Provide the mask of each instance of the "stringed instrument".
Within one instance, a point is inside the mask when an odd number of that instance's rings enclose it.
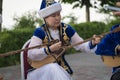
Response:
[[[57,61],[58,58],[64,54],[64,52],[66,49],[72,48],[73,46],[76,46],[86,42],[95,39],[92,37],[82,41],[78,43],[72,45],[69,45],[69,46],[63,46],[63,47],[61,47],[61,50],[60,50],[61,52],[59,54],[57,53],[57,56],[56,53],[51,55],[49,55],[45,58],[43,60],[40,60],[40,61],[33,61],[32,62],[28,59],[29,62],[33,68],[38,68],[44,65],[49,63],[53,63],[53,62]],[[0,54],[0,57],[5,57],[6,56],[12,55],[21,52],[21,51],[29,50],[30,49],[38,48],[39,47],[39,48],[45,46],[45,45],[37,45],[38,46],[28,47],[29,48],[21,49],[21,50],[16,50],[16,51],[7,52],[8,53]],[[117,27],[116,29],[113,30],[113,31],[110,31],[105,33],[103,33],[97,36],[104,36],[108,34],[114,33],[120,31],[120,27]],[[104,62],[107,61],[107,60],[105,56],[103,56],[103,60],[104,60]],[[108,60],[110,59],[110,58]],[[59,51],[58,51],[59,52]],[[119,60],[118,61],[119,61]]]
[[[115,67],[120,66],[120,56],[101,56],[101,58],[103,62],[106,66],[113,67]]]
[[[59,50],[55,52],[50,55],[50,54],[45,57],[44,59],[40,60],[32,60],[28,59],[28,63],[34,68],[39,68],[45,65],[46,64],[52,63],[53,62],[57,62],[57,59],[61,57],[61,53],[62,55],[65,51],[65,48],[60,48]],[[57,55],[57,53],[58,53],[58,54]]]

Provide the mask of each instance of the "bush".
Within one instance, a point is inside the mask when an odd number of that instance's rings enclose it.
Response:
[[[104,32],[105,32],[106,25],[104,24],[106,23],[98,22],[87,22],[87,23],[73,24],[72,25],[78,33],[82,38],[86,39],[93,36],[94,34],[98,35]]]
[[[27,29],[19,29],[11,31],[5,31],[1,33],[0,34],[0,41],[1,45],[0,49],[0,53],[5,53],[11,51],[17,50],[22,48],[23,44],[29,39],[30,39],[33,33],[34,29],[29,29],[25,28]],[[5,66],[19,64],[20,62],[19,52],[18,54],[5,57],[6,58],[0,58],[0,63],[4,63],[4,65],[2,64],[0,64],[0,67]]]
[[[120,19],[116,19],[118,20],[111,20],[107,25],[106,31],[109,31],[111,27],[115,25],[116,24],[120,24]]]

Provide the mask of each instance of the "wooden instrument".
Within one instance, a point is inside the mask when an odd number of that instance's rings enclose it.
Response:
[[[101,58],[104,64],[110,67],[115,67],[120,66],[120,56],[101,56]]]
[[[13,51],[8,52],[4,53],[0,53],[0,57],[3,57],[13,55],[17,53],[19,53],[23,51],[26,51],[31,49],[44,47],[47,45],[49,45],[53,44],[57,42],[59,42],[59,40],[57,39],[55,40],[54,40],[47,44],[39,45],[35,46],[22,49]]]
[[[58,52],[56,53],[51,53],[53,54],[49,55],[43,59],[41,60],[32,60],[28,59],[29,64],[34,68],[39,68],[46,64],[52,63],[57,61],[58,58],[61,57],[61,53],[62,55],[65,51],[65,49],[64,48],[60,48],[59,51],[55,51]],[[58,55],[57,53],[59,53]]]
[[[64,54],[64,50],[68,49],[69,48],[73,48],[71,47],[76,46],[86,42],[94,39],[92,36],[91,38],[89,38],[85,40],[75,44],[67,46],[61,47],[61,48],[63,51],[59,54],[56,55],[56,53],[51,55],[49,55],[44,59],[40,61],[31,61],[33,62],[30,61],[31,66],[35,68],[38,68],[46,64],[54,62],[62,55]],[[9,52],[2,54],[0,54],[0,57],[3,57],[15,54],[20,52],[23,51],[35,48],[38,48],[39,46],[39,48],[44,46],[46,45],[39,45],[37,46],[31,47],[19,50]],[[97,36],[104,36],[108,34],[114,33],[120,31],[120,27],[118,27],[112,31],[107,32],[99,35]],[[39,64],[39,65],[38,66],[38,64]]]

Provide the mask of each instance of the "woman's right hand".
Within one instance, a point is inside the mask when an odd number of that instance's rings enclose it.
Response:
[[[53,52],[60,49],[61,45],[61,42],[56,42],[58,43],[53,44],[49,47],[51,51],[52,52]]]

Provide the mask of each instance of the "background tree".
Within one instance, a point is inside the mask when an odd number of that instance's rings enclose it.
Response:
[[[73,13],[71,13],[67,16],[62,17],[62,20],[69,19],[68,23],[71,24],[76,24],[78,18],[73,15]]]
[[[86,20],[87,22],[90,22],[90,7],[92,7],[92,8],[98,8],[99,9],[100,6],[102,7],[104,6],[104,4],[115,5],[116,2],[120,0],[62,0],[63,3],[69,3],[69,4],[73,4],[73,8],[79,7],[82,8],[84,5],[86,9]],[[96,6],[97,4],[99,7]],[[74,3],[74,4],[73,3]]]
[[[36,16],[37,14],[37,12],[33,11],[35,12],[29,12],[29,11],[25,13],[20,17],[17,16],[12,19],[16,21],[16,22],[14,26],[13,27],[14,29],[18,29],[29,28],[35,28],[42,24],[43,22],[40,18]]]
[[[0,15],[2,18],[2,6],[3,0],[0,0]],[[2,28],[1,24],[3,23],[0,23],[0,33],[2,29]]]

